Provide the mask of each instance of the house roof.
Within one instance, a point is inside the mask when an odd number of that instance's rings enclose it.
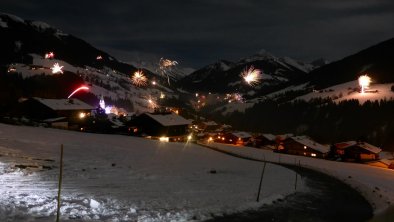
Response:
[[[271,141],[275,141],[276,137],[275,135],[271,134],[262,134],[261,136]]]
[[[213,121],[209,121],[207,122],[203,122],[204,125],[209,126],[217,126],[219,125],[215,122]]]
[[[52,109],[53,110],[92,110],[95,108],[77,99],[47,99],[35,97],[32,99],[34,99],[39,102]]]
[[[359,142],[357,145],[360,147],[369,151],[376,154],[382,151],[381,149],[375,146],[365,142]]]
[[[240,138],[247,138],[252,137],[252,135],[246,132],[234,132],[230,133],[237,137]]]
[[[316,142],[305,136],[295,136],[290,138],[310,148],[320,152],[322,153],[326,153],[329,152],[330,149],[329,146],[320,144]]]
[[[346,142],[336,143],[335,146],[339,149],[345,149],[352,146],[357,146],[361,148],[369,151],[376,154],[382,151],[381,149],[375,146],[365,142],[348,141]]]
[[[183,125],[187,125],[191,124],[191,121],[184,118],[174,113],[160,113],[156,114],[149,113],[145,113],[145,114],[157,122],[164,126],[170,126]]]

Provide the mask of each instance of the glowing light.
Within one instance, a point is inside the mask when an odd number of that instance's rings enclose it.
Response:
[[[50,53],[46,53],[44,57],[46,59],[53,59],[54,57],[54,53],[52,52],[48,52]]]
[[[142,71],[138,70],[139,71],[136,71],[133,75],[131,79],[132,79],[132,83],[137,86],[145,86],[147,83],[147,79],[145,75],[144,75]]]
[[[152,81],[152,85],[156,85],[156,81]]]
[[[160,99],[164,99],[165,98],[165,94],[161,92],[160,95]]]
[[[359,77],[358,81],[361,88],[361,93],[364,93],[365,92],[365,88],[366,90],[369,86],[371,82],[371,78],[367,75],[363,75]]]
[[[96,60],[102,60],[103,59],[101,55],[98,55],[96,58]]]
[[[189,136],[188,134],[187,140],[191,140],[192,138],[192,134],[190,134]]]
[[[316,157],[316,154],[315,153],[311,153],[312,158],[313,157]]]
[[[212,142],[213,140],[212,136],[211,138],[210,136],[208,139],[208,142]]]
[[[63,66],[61,66],[57,63],[55,63],[51,69],[53,74],[59,73],[63,73],[63,69],[62,71]]]
[[[164,137],[160,137],[159,140],[161,142],[169,142],[169,137],[162,136]]]
[[[78,88],[71,93],[68,97],[69,98],[79,91],[82,90],[89,90],[89,88],[85,86],[82,86]]]
[[[148,102],[148,107],[154,109],[158,107],[158,105],[155,99],[151,96],[150,96],[146,98],[147,104]]]
[[[112,109],[112,106],[106,106],[105,108],[105,112],[106,114],[110,114]]]
[[[245,102],[244,101],[243,96],[241,94],[237,93],[234,93],[230,94],[226,94],[225,98],[223,99],[229,102],[228,103],[236,102],[241,103]]]
[[[101,95],[99,103],[100,108],[105,109],[106,105],[105,107],[105,102],[103,96],[104,95]]]
[[[86,113],[81,112],[79,115],[79,118],[82,119],[86,117]]]
[[[172,68],[176,66],[178,63],[177,61],[173,61],[168,59],[160,58],[159,63],[159,70],[162,75],[167,77],[168,83],[169,85],[170,83],[170,81],[168,73],[172,71]]]
[[[259,83],[262,77],[261,76],[261,71],[260,69],[256,69],[252,66],[248,67],[250,68],[245,68],[245,70],[241,72],[240,76],[250,85],[253,86]]]

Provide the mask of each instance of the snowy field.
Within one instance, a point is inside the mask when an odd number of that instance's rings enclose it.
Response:
[[[338,162],[301,156],[290,155],[275,153],[270,150],[259,149],[248,147],[243,147],[214,143],[210,143],[205,145],[217,148],[224,151],[240,155],[246,157],[260,160],[264,159],[274,163],[282,163],[286,164],[297,165],[319,171],[337,178],[348,184],[362,194],[366,198],[373,208],[375,216],[388,211],[394,213],[394,170],[370,166],[369,165],[353,163]]]
[[[337,85],[324,89],[319,92],[314,92],[295,98],[308,101],[314,98],[331,98],[335,101],[338,102],[346,100],[356,99],[362,104],[367,101],[391,100],[394,99],[394,92],[390,90],[394,83],[382,84],[371,84],[367,91],[370,91],[366,93],[360,93],[354,90],[359,88],[358,81],[356,80]]]
[[[116,135],[89,134],[71,131],[0,124],[0,221],[54,221],[56,212],[57,183],[59,167],[60,144],[64,144],[64,165],[61,216],[61,220],[95,221],[202,221],[211,217],[258,207],[265,203],[269,204],[273,201],[294,192],[295,172],[270,163],[266,167],[260,203],[255,202],[259,180],[263,163],[236,158],[193,144],[167,143],[139,138]],[[308,191],[301,180],[296,191]]]

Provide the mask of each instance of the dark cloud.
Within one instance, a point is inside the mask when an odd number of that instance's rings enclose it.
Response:
[[[184,64],[196,67],[221,59],[235,60],[252,54],[263,48],[279,56],[288,56],[307,61],[320,57],[336,60],[394,36],[392,25],[394,18],[394,0],[333,0],[329,1],[291,0],[266,1],[252,0],[189,0],[155,1],[151,0],[137,1],[53,1],[43,0],[32,3],[26,0],[2,0],[2,10],[27,19],[42,20],[66,32],[82,38],[100,48],[105,49],[124,60],[134,58],[130,55],[154,55],[168,57],[184,62]]]

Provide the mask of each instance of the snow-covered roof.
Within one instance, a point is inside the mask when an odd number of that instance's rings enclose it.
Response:
[[[271,141],[274,141],[276,138],[276,136],[272,134],[262,134],[262,136]]]
[[[218,124],[216,122],[212,121],[207,121],[209,122],[205,122],[203,123],[207,126],[217,126]]]
[[[47,99],[35,97],[33,98],[38,101],[48,107],[54,110],[92,110],[95,108],[77,99]]]
[[[164,126],[186,125],[192,124],[190,123],[192,122],[174,113],[158,113],[160,114],[144,113],[159,123]]]
[[[358,143],[355,141],[346,141],[348,142],[343,142],[337,143],[336,142],[335,147],[339,149],[344,149],[346,148],[354,145]]]
[[[359,142],[357,145],[360,147],[365,149],[371,152],[376,154],[382,151],[381,149],[375,146],[365,142]]]
[[[43,120],[43,121],[48,123],[62,121],[60,120],[65,120],[68,118],[64,117],[59,117],[55,118],[51,118]]]
[[[305,136],[295,136],[290,138],[310,148],[320,152],[322,153],[326,153],[329,152],[330,149],[329,146],[320,144],[316,142]]]
[[[240,138],[247,138],[252,137],[252,135],[246,132],[234,132],[230,133],[237,137]]]
[[[340,149],[345,149],[352,146],[357,146],[364,149],[376,154],[382,151],[381,149],[375,146],[365,142],[347,141],[348,142],[344,142],[336,143],[335,146]]]

